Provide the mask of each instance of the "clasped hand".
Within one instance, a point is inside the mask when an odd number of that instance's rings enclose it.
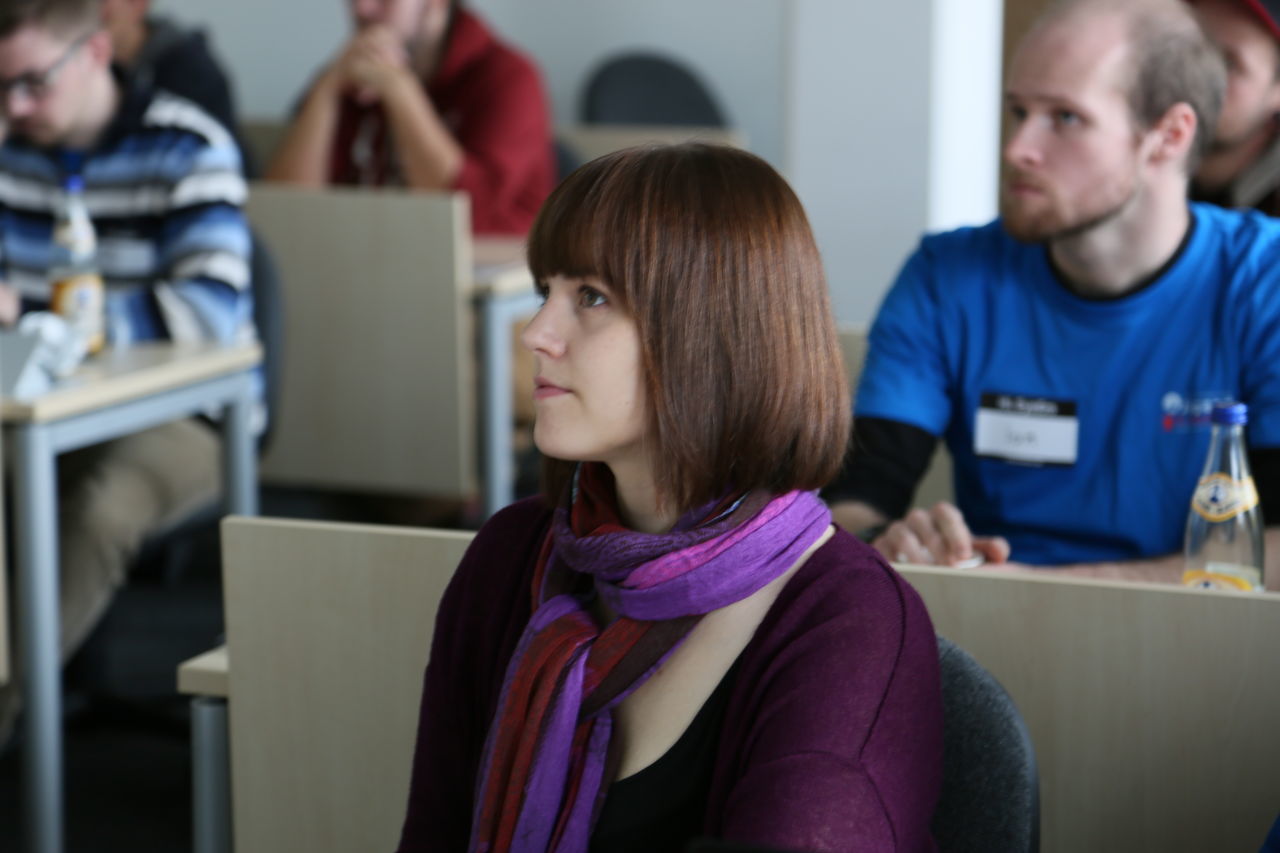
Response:
[[[384,26],[373,25],[364,28],[354,35],[330,67],[329,73],[337,90],[351,93],[358,102],[366,105],[378,102],[389,96],[394,86],[414,76],[407,49],[392,31]]]

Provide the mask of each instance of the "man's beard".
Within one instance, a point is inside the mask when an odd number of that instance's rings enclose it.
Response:
[[[1076,237],[1098,228],[1115,219],[1128,208],[1137,193],[1137,182],[1130,177],[1119,193],[1110,193],[1097,204],[1084,209],[1074,216],[1068,217],[1061,214],[1059,210],[1049,205],[1042,206],[1034,213],[1019,212],[1011,202],[1007,191],[1001,193],[1000,212],[1004,229],[1013,239],[1027,243],[1040,243]]]
[[[57,135],[46,125],[34,122],[8,124],[8,136],[21,140],[29,145],[39,148],[47,148],[56,145],[59,141]]]
[[[1229,137],[1223,137],[1216,133],[1208,147],[1208,156],[1219,155],[1232,152],[1250,143],[1262,133],[1274,136],[1280,126],[1280,116],[1270,111],[1260,111],[1254,119],[1242,130]]]

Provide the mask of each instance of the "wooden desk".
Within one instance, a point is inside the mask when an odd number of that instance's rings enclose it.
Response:
[[[159,343],[106,352],[86,363],[76,374],[31,401],[2,400],[0,406],[6,436],[12,443],[14,528],[19,621],[22,639],[26,725],[25,782],[30,849],[51,853],[62,850],[63,806],[59,629],[56,459],[59,454],[218,408],[222,408],[228,509],[239,514],[257,514],[256,465],[252,419],[255,402],[253,372],[262,359],[258,344],[230,347]]]
[[[225,699],[229,696],[229,660],[226,646],[224,645],[183,662],[178,668],[178,693],[185,695],[215,697]]]
[[[904,566],[899,569],[923,596],[938,632],[958,643],[996,676],[1017,702],[1033,736],[1040,764],[1043,851],[1191,851],[1256,849],[1276,815],[1276,765],[1280,757],[1280,679],[1275,678],[1280,637],[1280,595],[1212,594],[1172,587]],[[239,849],[335,851],[393,848],[402,820],[417,703],[436,604],[471,534],[232,517],[223,526],[228,639],[236,663],[223,683],[214,672],[211,692],[230,689],[233,722],[232,768]]]
[[[481,352],[480,367],[483,396],[481,411],[483,494],[484,514],[487,518],[514,500],[515,471],[512,435],[516,421],[514,395],[525,394],[531,401],[533,383],[531,358],[521,359],[513,341],[512,326],[536,312],[541,303],[533,288],[532,276],[525,263],[525,243],[524,239],[477,238],[474,243],[475,274],[474,278],[476,306],[481,320]]]
[[[437,604],[472,536],[464,532],[258,519],[226,519],[222,531],[227,638],[230,655],[231,772],[236,850],[287,853],[337,853],[394,849],[403,823],[423,675],[431,641]]]
[[[263,463],[264,479],[288,485],[388,494],[470,496],[477,493],[482,471],[487,504],[503,483],[509,501],[511,472],[510,321],[537,306],[520,240],[471,240],[466,194],[337,188],[319,190],[260,183],[253,186],[247,212],[279,263],[286,307],[280,409],[273,443]],[[482,417],[486,426],[483,456],[476,445]],[[480,351],[477,346],[476,307],[481,315]]]
[[[937,631],[965,649],[1003,684],[1022,712],[1035,743],[1041,779],[1042,847],[1044,852],[1105,851],[1168,853],[1259,849],[1280,803],[1280,594],[1209,593],[1172,586],[1084,580],[1055,576],[1050,569],[1039,575],[898,566],[925,600]]]
[[[191,697],[192,825],[192,853],[232,853],[232,834],[229,732],[227,701],[229,694],[229,660],[226,646],[221,646],[182,663],[178,670],[178,692]]]

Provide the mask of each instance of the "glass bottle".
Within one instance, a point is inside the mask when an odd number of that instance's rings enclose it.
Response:
[[[64,180],[62,201],[57,211],[52,234],[52,251],[49,272],[52,311],[62,316],[85,338],[90,354],[99,351],[105,343],[105,294],[103,280],[97,268],[96,234],[84,201],[82,177],[73,174]]]
[[[1262,590],[1264,561],[1263,522],[1258,504],[1258,495],[1249,467],[1244,437],[1244,427],[1247,422],[1247,406],[1241,402],[1216,403],[1211,415],[1212,431],[1206,463],[1192,498],[1186,527],[1184,551],[1186,560],[1183,578],[1183,585],[1207,589]]]

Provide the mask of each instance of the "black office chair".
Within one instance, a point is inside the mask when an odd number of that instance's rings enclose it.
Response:
[[[944,760],[942,793],[932,821],[932,831],[942,853],[1033,853],[1039,849],[1039,805],[1038,772],[1032,740],[1017,707],[996,679],[961,648],[941,636],[937,638],[941,672],[944,714]]]
[[[273,433],[274,415],[278,410],[283,361],[284,333],[284,310],[282,284],[278,268],[269,249],[256,232],[251,229],[251,273],[254,301],[253,312],[254,322],[263,350],[264,401],[268,417],[264,431],[259,435],[259,451],[265,450]]]
[[[591,74],[586,85],[581,108],[581,120],[587,123],[608,124],[725,127],[727,123],[723,112],[708,88],[693,72],[674,60],[648,53],[631,53],[609,59]]]
[[[574,147],[558,137],[553,140],[553,150],[557,171],[557,182],[561,181],[583,164],[583,158]]]

